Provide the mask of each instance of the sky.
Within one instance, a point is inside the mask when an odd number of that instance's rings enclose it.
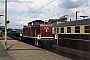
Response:
[[[38,20],[36,19],[40,20],[44,20],[43,21],[51,19],[56,19],[60,18],[60,17],[65,15],[70,14],[71,19],[72,21],[75,20],[76,17],[75,16],[76,11],[79,11],[77,15],[78,15],[77,19],[83,19],[79,16],[89,16],[86,18],[90,18],[90,0],[7,0],[8,1],[7,4],[7,10],[8,14],[7,16],[7,20],[11,21],[10,22],[8,25],[8,28],[14,28],[12,29],[19,28],[17,29],[22,28],[23,25],[27,25],[29,21],[30,22],[34,20]],[[4,9],[5,1],[5,0],[0,0],[0,14],[3,15],[4,15],[5,7]],[[4,26],[4,16],[1,16],[0,19],[0,24],[1,22],[0,26]]]

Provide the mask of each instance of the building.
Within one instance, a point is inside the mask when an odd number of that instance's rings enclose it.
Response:
[[[58,19],[49,19],[48,23],[53,25],[51,26],[53,27],[52,30],[52,34],[53,34],[57,33],[54,31],[56,30],[55,26],[60,23],[70,22],[71,21],[70,16],[69,14],[65,15],[61,17]]]
[[[56,24],[64,22],[70,22],[71,21],[70,16],[68,13],[67,15],[65,15],[61,17],[58,19],[49,19],[48,23],[52,24]]]

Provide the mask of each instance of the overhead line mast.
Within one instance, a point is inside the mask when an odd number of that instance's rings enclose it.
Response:
[[[4,18],[5,22],[5,44],[4,49],[7,50],[7,0],[5,0],[5,14]]]

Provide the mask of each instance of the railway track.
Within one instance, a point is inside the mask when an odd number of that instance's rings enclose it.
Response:
[[[90,60],[90,52],[81,51],[81,50],[72,49],[68,48],[55,45],[54,46],[53,44],[52,49],[55,49],[54,52],[55,50],[59,52],[57,53],[62,52],[68,54],[71,56],[75,57],[79,59],[86,60]]]
[[[17,40],[21,39],[20,38],[19,36],[13,36],[8,34],[8,36]]]

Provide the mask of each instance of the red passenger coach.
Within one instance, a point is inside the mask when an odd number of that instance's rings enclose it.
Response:
[[[23,30],[23,37],[22,35],[21,40],[34,45],[38,45],[42,46],[51,45],[54,43],[54,37],[52,35],[52,24],[47,24],[43,22],[45,21],[39,20],[34,20],[36,21],[29,22],[27,27],[24,27]]]

